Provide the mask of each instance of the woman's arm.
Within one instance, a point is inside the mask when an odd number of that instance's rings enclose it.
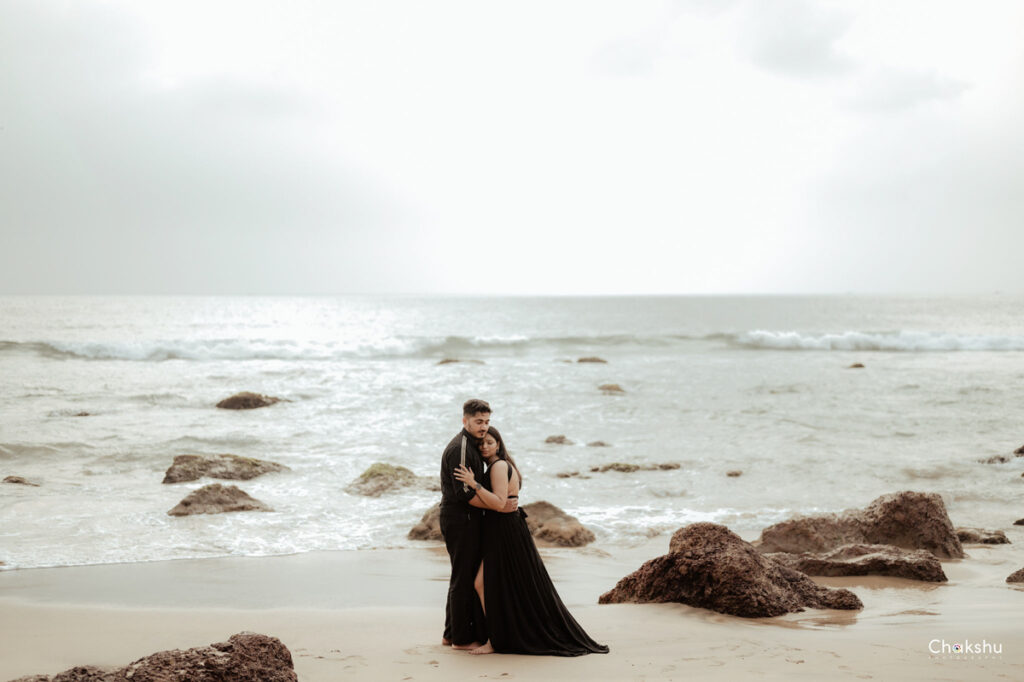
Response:
[[[493,492],[481,487],[476,492],[474,500],[479,499],[485,508],[497,511],[504,511],[508,495],[508,464],[500,459],[490,468],[491,483]],[[470,470],[464,467],[456,468],[455,478],[472,486],[476,483]]]

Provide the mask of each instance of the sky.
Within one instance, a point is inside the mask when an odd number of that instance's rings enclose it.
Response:
[[[189,2],[0,0],[0,294],[295,294],[412,293],[524,294],[1024,293],[1024,3],[1014,0],[973,3],[932,0],[813,2],[809,0],[563,1]]]

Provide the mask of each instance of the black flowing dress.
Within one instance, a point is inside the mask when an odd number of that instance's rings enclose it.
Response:
[[[504,513],[487,509],[484,516],[483,546],[484,590],[487,626],[491,644],[496,652],[539,655],[576,656],[592,653],[609,653],[609,647],[595,642],[574,619],[561,600],[546,570],[526,523],[526,513],[520,509],[514,512]]]

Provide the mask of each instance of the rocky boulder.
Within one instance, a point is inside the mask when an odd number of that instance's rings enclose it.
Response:
[[[1024,518],[1016,520],[1013,525],[1015,525],[1024,526]]]
[[[376,497],[388,492],[396,491],[410,487],[421,489],[436,490],[440,489],[439,481],[433,477],[419,477],[407,468],[379,462],[373,464],[356,479],[345,488],[346,493]]]
[[[822,554],[803,553],[799,554],[773,553],[764,555],[787,567],[811,576],[851,576],[878,575],[933,582],[946,582],[947,578],[938,559],[931,553],[925,550],[904,550],[888,545],[853,544],[843,546]]]
[[[625,393],[625,391],[622,387],[617,384],[604,384],[597,387],[606,394],[616,394]]]
[[[602,358],[594,356],[589,357],[582,357],[578,358],[577,363],[594,363],[607,364],[606,360]]]
[[[272,405],[282,400],[275,397],[267,396],[251,392],[240,392],[217,403],[216,407],[224,409],[242,410],[259,408]]]
[[[599,603],[682,603],[742,617],[765,617],[800,611],[806,608],[863,609],[861,601],[849,590],[820,587],[805,575],[767,558],[724,526],[711,523],[695,523],[680,529],[671,537],[669,554],[647,561],[634,573],[620,580],[614,588],[599,597]]]
[[[884,544],[909,549],[926,549],[939,558],[961,558],[965,555],[939,494],[903,491],[878,497],[865,510],[848,510],[842,513],[811,517],[799,517],[765,528],[757,544],[762,552],[821,553],[849,544]]]
[[[997,530],[991,531],[978,528],[958,527],[956,531],[957,536],[961,543],[970,544],[1010,544],[1010,541],[1002,530]]]
[[[741,476],[743,472],[740,470],[730,470],[726,472],[726,476],[729,477],[737,477]]]
[[[596,441],[588,442],[586,447],[611,447],[611,445],[603,441],[598,440]]]
[[[192,492],[167,513],[172,516],[184,516],[196,514],[210,514],[243,511],[274,511],[269,506],[262,502],[253,498],[236,486],[223,486],[219,484],[210,484]]]
[[[853,363],[847,367],[849,368],[847,369],[862,369],[866,366],[862,363],[856,362],[858,363]]]
[[[1024,583],[1024,568],[1020,568],[1005,579],[1007,583]]]
[[[574,443],[568,438],[564,435],[553,435],[546,438],[545,443],[549,444],[568,445],[573,445]]]
[[[593,532],[586,528],[575,518],[554,505],[544,501],[538,501],[521,507],[527,515],[526,521],[531,533],[536,540],[564,547],[577,547],[585,545],[596,540]]]
[[[182,482],[194,481],[204,476],[217,479],[236,480],[249,480],[267,473],[290,470],[286,466],[272,462],[229,454],[211,456],[193,455],[179,455],[175,457],[171,466],[166,472],[162,483],[166,484]]]
[[[444,540],[440,530],[440,503],[433,505],[424,515],[419,523],[410,530],[407,537],[413,540]]]
[[[1019,457],[1024,457],[1024,445],[1023,445],[1015,450],[1014,449],[1014,454]]]
[[[11,475],[13,476],[8,476],[3,479],[3,483],[10,484],[15,484],[28,486],[33,487],[40,487],[38,483],[31,482],[20,476],[15,476]]]
[[[228,641],[190,649],[162,651],[138,660],[123,668],[99,668],[91,666],[82,666],[70,669],[52,677],[41,675],[23,677],[11,682],[146,682],[297,682],[290,650],[276,638],[254,633],[244,632],[230,637]]]

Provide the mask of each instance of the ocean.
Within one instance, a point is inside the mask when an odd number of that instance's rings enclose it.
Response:
[[[522,504],[545,499],[576,516],[597,535],[597,548],[630,547],[694,521],[720,522],[747,536],[788,517],[862,507],[881,494],[905,489],[942,493],[954,525],[1002,527],[1023,516],[1024,458],[1012,457],[1024,438],[1024,296],[995,294],[984,296],[769,296],[537,298],[382,296],[298,297],[0,297],[0,476],[23,476],[41,487],[0,484],[0,558],[2,569],[411,546],[406,534],[440,494],[417,488],[373,498],[347,494],[343,489],[374,461],[404,466],[423,476],[437,476],[441,451],[461,427],[461,403],[472,396],[485,399],[524,475]],[[160,480],[176,454],[246,455],[286,464],[292,471],[235,483],[276,511],[171,518],[165,513],[188,493],[212,480],[163,486]],[[287,399],[270,407],[242,412],[215,409],[216,402],[245,389]],[[679,464],[677,469],[595,473],[590,469],[614,462],[642,465]],[[1005,464],[980,464],[978,459],[1001,454],[1012,458]],[[572,445],[546,444],[551,435],[565,435]],[[610,394],[597,387],[617,383],[624,392]],[[607,363],[578,363],[586,356],[600,356]],[[437,364],[446,357],[477,362]]]

